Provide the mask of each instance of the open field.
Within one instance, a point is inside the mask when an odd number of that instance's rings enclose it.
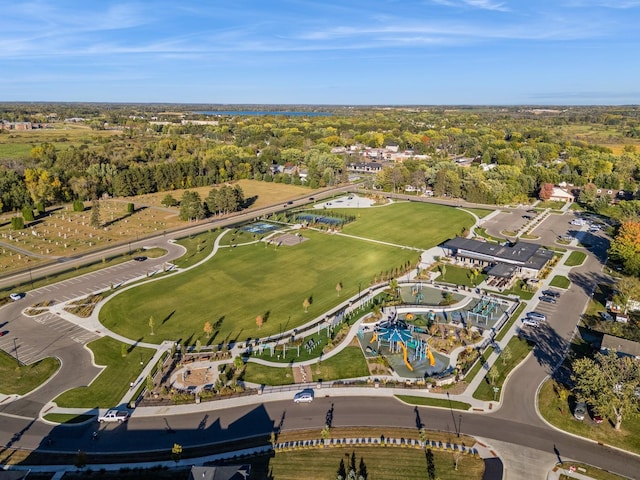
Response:
[[[473,217],[466,212],[451,207],[433,204],[406,202],[400,202],[380,207],[356,209],[341,209],[336,213],[356,216],[356,221],[345,225],[342,231],[346,234],[422,249],[428,249],[460,234],[464,229],[468,229],[474,222]],[[332,210],[322,210],[323,214],[330,216]]]
[[[31,149],[43,143],[50,143],[59,151],[65,150],[72,146],[79,147],[83,145],[94,145],[102,143],[103,138],[121,134],[120,130],[92,130],[88,126],[75,124],[52,124],[52,128],[38,129],[26,131],[19,131],[3,132],[0,136],[0,160],[7,158],[22,160],[26,160],[30,158]]]
[[[195,269],[124,292],[107,303],[100,312],[100,320],[109,328],[127,337],[147,342],[158,343],[166,339],[175,340],[182,339],[191,345],[199,338],[204,343],[216,343],[234,338],[241,340],[256,336],[265,337],[293,328],[313,319],[358,292],[358,286],[367,287],[380,272],[404,265],[407,260],[416,263],[416,252],[383,245],[367,243],[354,239],[306,230],[302,234],[310,240],[291,247],[277,247],[273,245],[255,244],[242,247],[221,249],[211,261]],[[214,335],[207,339],[202,329],[207,321],[214,327]],[[156,321],[155,335],[151,337],[148,325],[151,315]],[[261,314],[265,320],[261,330],[256,327],[255,318]],[[303,307],[304,298],[311,298],[311,304],[306,313]],[[342,290],[338,296],[335,288],[339,281],[343,284]]]
[[[246,200],[255,199],[248,209],[255,209],[301,197],[308,195],[313,195],[316,191],[307,187],[270,182],[266,182],[244,179],[229,183],[232,185],[239,185],[243,192]],[[205,200],[209,192],[214,186],[201,187],[160,192],[133,197],[125,198],[128,201],[139,203],[145,205],[165,208],[161,202],[166,195],[171,194],[178,202],[186,190],[198,192],[202,200]],[[178,206],[173,208],[177,214],[179,210]]]

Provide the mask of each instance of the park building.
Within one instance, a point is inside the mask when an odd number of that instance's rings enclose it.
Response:
[[[453,258],[456,263],[469,268],[479,268],[488,275],[487,282],[490,286],[495,286],[501,290],[509,288],[515,278],[536,278],[553,257],[553,252],[536,244],[525,242],[519,242],[503,245],[459,237],[443,242],[442,247],[449,257]]]

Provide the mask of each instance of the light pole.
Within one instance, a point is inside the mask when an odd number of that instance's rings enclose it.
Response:
[[[30,279],[31,287],[32,291],[34,288],[33,280],[32,275],[32,270],[30,267],[29,270]]]
[[[458,432],[457,434],[458,438],[460,437],[461,429],[462,416],[463,415],[459,414],[459,421],[458,428]]]
[[[143,362],[142,355],[140,352],[140,365],[143,365]]]

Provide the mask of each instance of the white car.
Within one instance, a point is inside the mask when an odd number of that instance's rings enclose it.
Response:
[[[523,326],[529,326],[536,327],[539,325],[539,321],[535,319],[529,317],[525,317],[522,321]]]
[[[309,403],[313,401],[314,397],[313,391],[311,390],[303,390],[303,391],[296,393],[293,399],[294,403]]]
[[[23,293],[11,293],[9,296],[11,300],[16,301],[22,299],[24,295]]]
[[[582,422],[587,414],[587,408],[586,403],[582,402],[578,402],[576,405],[574,412],[574,417],[578,420]]]

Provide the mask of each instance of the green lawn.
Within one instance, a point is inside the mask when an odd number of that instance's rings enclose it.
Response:
[[[469,277],[471,270],[466,268],[445,264],[444,265],[446,269],[444,275],[440,275],[437,279],[437,281],[441,281],[458,285],[463,285],[469,287],[474,287],[486,279],[487,275],[482,273],[478,274],[475,280],[475,285]]]
[[[265,458],[263,462],[257,462],[251,473],[250,479],[274,478],[280,480],[317,479],[326,479],[335,478],[341,459],[348,465],[352,452],[356,457],[356,466],[359,466],[361,458],[365,464],[369,479],[410,479],[427,478],[427,464],[424,450],[415,448],[387,447],[355,447],[301,450],[277,453],[271,458]],[[481,480],[484,470],[483,460],[465,454],[460,458],[457,471],[454,470],[453,453],[433,450],[435,473],[439,480],[451,480],[463,478],[469,480]]]
[[[548,422],[561,429],[580,436],[640,454],[640,422],[636,419],[629,419],[622,421],[621,431],[616,431],[612,425],[607,419],[599,425],[592,422],[588,417],[581,422],[575,419],[570,410],[570,405],[573,406],[575,399],[570,395],[563,403],[555,392],[553,381],[546,381],[540,390],[538,399],[540,412]]]
[[[498,377],[495,382],[495,386],[501,388],[506,378],[513,368],[515,368],[529,353],[534,346],[525,340],[514,336],[509,342],[508,346],[511,351],[512,355],[510,359],[503,363],[499,355],[494,364],[499,372]],[[480,383],[473,395],[473,397],[480,400],[489,401],[494,399],[493,385],[490,384],[488,376],[485,376],[484,381]]]
[[[457,401],[452,401],[444,399],[433,398],[405,395],[395,395],[399,400],[412,405],[437,407],[458,409],[459,410],[469,410],[472,406],[468,403]]]
[[[548,209],[547,208],[554,210],[559,210],[563,207],[565,206],[565,202],[559,201],[541,201],[535,206],[538,208]]]
[[[554,276],[550,283],[550,286],[555,287],[566,289],[568,289],[570,285],[570,281],[567,277],[559,275],[555,275],[557,276]]]
[[[46,358],[40,361],[30,365],[22,365],[18,367],[15,358],[0,350],[0,393],[7,395],[17,394],[18,395],[24,395],[30,392],[39,386],[47,380],[57,371],[60,366],[60,362],[54,358]]]
[[[121,343],[110,337],[104,337],[88,344],[94,355],[96,365],[108,365],[89,386],[75,388],[60,395],[54,401],[60,408],[110,408],[118,404],[129,388],[131,382],[135,380],[142,370],[141,361],[146,365],[153,355],[154,351],[146,348],[128,346],[129,351],[126,356],[122,357]]]
[[[369,375],[369,370],[364,356],[360,347],[353,346],[349,346],[336,355],[316,364],[311,366],[313,381],[325,381],[345,379],[360,377]]]
[[[264,337],[294,328],[313,319],[358,292],[359,284],[364,289],[383,271],[399,267],[409,261],[413,264],[417,258],[417,252],[309,230],[305,230],[302,235],[310,240],[291,247],[257,244],[222,249],[207,263],[191,270],[123,292],[107,303],[100,312],[100,318],[106,327],[124,336],[142,341],[158,343],[166,339],[177,340],[182,339],[192,345],[199,338],[204,343],[218,343],[228,339],[244,340],[248,337]],[[214,326],[214,335],[208,340],[203,330],[206,321]],[[149,320],[152,315],[155,323],[155,336],[150,335]],[[258,330],[255,320],[259,314],[265,320],[262,327]],[[305,313],[303,303],[306,298],[311,298],[311,305]],[[335,289],[339,282],[343,285],[339,296]]]
[[[284,366],[282,367],[272,367],[250,362],[245,365],[244,381],[264,385],[270,385],[274,386],[279,385],[287,385],[293,383],[293,376],[291,367]]]
[[[578,251],[573,251],[564,263],[566,266],[570,266],[570,267],[582,265],[586,258],[586,254],[584,252]]]
[[[474,222],[474,218],[462,210],[442,205],[407,202],[402,202],[381,207],[361,209],[340,209],[337,213],[357,216],[356,220],[344,226],[343,233],[388,242],[395,244],[427,249],[437,245],[446,240],[461,234],[463,230],[470,228]],[[331,215],[331,210],[322,210],[322,214]]]
[[[502,328],[495,338],[496,341],[500,342],[504,337],[520,315],[526,307],[526,303],[521,303],[514,312],[506,323]]]

